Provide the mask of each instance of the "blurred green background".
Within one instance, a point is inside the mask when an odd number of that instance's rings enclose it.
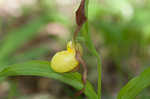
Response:
[[[103,69],[102,70],[102,99],[115,99],[118,92],[129,80],[137,75],[150,65],[150,45],[149,47],[150,41],[150,0],[89,0],[89,28],[91,33],[92,39],[95,45],[97,50],[102,58]],[[72,39],[73,32],[76,26],[75,19],[75,12],[78,7],[80,3],[80,0],[0,0],[0,65],[4,66],[9,64],[13,64],[27,61],[32,60],[46,60],[50,61],[53,55],[58,51],[65,49],[67,41]],[[76,99],[73,94],[77,91],[69,86],[59,82],[52,79],[43,78],[39,77],[26,77],[19,76],[15,77],[10,77],[7,79],[0,79],[0,99],[61,99]],[[79,35],[77,39],[81,43],[84,48],[84,59],[88,66],[88,80],[90,80],[96,89],[97,87],[97,71],[96,60],[93,56],[89,54],[88,50],[84,44],[84,38]],[[147,87],[136,99],[150,99],[150,91]],[[84,95],[80,95],[79,99],[86,99]]]

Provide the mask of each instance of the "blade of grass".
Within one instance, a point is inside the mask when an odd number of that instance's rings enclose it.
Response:
[[[99,55],[95,48],[93,42],[92,44],[91,36],[89,32],[88,21],[86,21],[81,30],[81,32],[85,40],[85,42],[88,48],[92,55],[96,56],[98,65],[98,99],[101,99],[101,71],[102,69],[100,56]],[[89,0],[86,0],[86,7],[85,5],[86,9],[85,7],[86,11],[85,9],[86,15],[88,18],[88,6]]]
[[[150,77],[149,79],[150,75],[150,68],[147,69],[138,76],[130,80],[120,91],[118,95],[117,99],[135,99],[135,98],[141,91],[149,86],[150,86]]]
[[[81,75],[79,73],[75,72],[61,74],[53,72],[51,68],[50,67],[50,63],[46,61],[31,61],[27,62],[18,64],[12,65],[9,66],[2,70],[4,71],[0,72],[0,79],[1,77],[12,76],[22,75],[25,76],[39,76],[51,78],[61,81],[72,86],[77,89],[82,89],[83,85],[81,79]],[[84,92],[87,97],[89,98],[87,99],[97,99],[97,96],[93,89],[92,84],[91,86],[90,82],[87,82],[86,87]]]

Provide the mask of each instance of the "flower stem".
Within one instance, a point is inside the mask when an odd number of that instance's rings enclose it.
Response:
[[[98,86],[97,91],[98,95],[98,99],[101,99],[101,78],[102,68],[102,64],[101,59],[98,53],[95,48],[91,38],[91,36],[89,32],[88,21],[89,20],[87,20],[85,24],[83,26],[82,31],[81,31],[85,39],[86,44],[90,52],[95,56],[96,56],[98,65],[97,67],[98,71]],[[87,19],[88,19],[88,8],[89,0],[86,0],[85,12]]]

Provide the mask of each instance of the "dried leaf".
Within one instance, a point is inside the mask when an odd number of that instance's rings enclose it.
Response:
[[[81,27],[86,21],[87,19],[85,13],[85,0],[82,0],[80,5],[77,11],[76,12],[76,21],[77,25]]]

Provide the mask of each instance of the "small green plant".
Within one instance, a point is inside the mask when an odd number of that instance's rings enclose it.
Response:
[[[4,80],[2,79],[9,76],[21,76],[19,75],[28,76],[38,76],[52,78],[67,84],[77,89],[77,90],[81,90],[79,94],[83,93],[82,92],[86,95],[88,99],[101,99],[101,93],[102,95],[101,88],[101,78],[102,70],[101,59],[98,52],[97,52],[91,39],[91,35],[89,31],[88,20],[88,8],[89,0],[81,0],[81,3],[76,13],[76,20],[77,26],[74,33],[72,40],[72,42],[69,42],[66,50],[62,52],[59,52],[53,57],[51,62],[47,61],[36,61],[38,60],[18,63],[12,65],[8,64],[8,60],[14,61],[15,60],[11,60],[10,55],[11,54],[15,51],[23,44],[27,41],[33,38],[39,30],[43,27],[48,24],[49,21],[54,21],[55,19],[56,18],[51,18],[48,14],[44,14],[34,19],[30,22],[19,29],[7,35],[6,35],[5,39],[1,42],[0,53],[0,80]],[[118,94],[117,99],[135,99],[136,97],[139,93],[150,85],[150,68],[148,68],[138,76],[132,79],[122,88]],[[98,81],[98,86],[97,91],[95,91],[92,85],[87,79],[87,70],[86,65],[84,59],[82,59],[82,52],[79,47],[76,39],[79,33],[84,38],[85,44],[91,54],[96,57],[97,61]],[[101,24],[104,31],[107,32],[112,32],[115,34],[117,29],[117,33],[120,29],[111,28],[107,25],[103,25],[106,23],[102,22]],[[73,70],[80,65],[84,66],[83,67],[83,74],[81,74],[77,72],[70,72]],[[68,61],[64,63],[63,59],[67,59],[66,58],[70,61],[68,63]],[[106,35],[106,37],[110,37],[114,35]],[[114,41],[116,43],[112,38],[111,43]]]

